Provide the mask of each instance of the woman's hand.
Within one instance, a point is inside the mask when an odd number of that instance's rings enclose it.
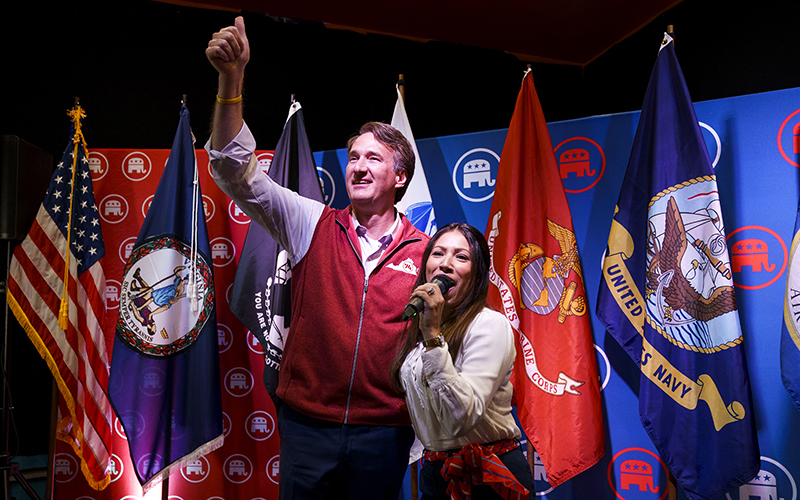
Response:
[[[438,285],[431,283],[426,283],[416,288],[411,296],[421,298],[424,304],[423,310],[419,314],[420,318],[419,323],[419,327],[423,336],[423,340],[429,340],[435,338],[441,334],[442,315],[445,303],[445,299],[442,294]]]

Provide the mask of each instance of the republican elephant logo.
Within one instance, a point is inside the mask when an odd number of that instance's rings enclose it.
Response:
[[[775,264],[769,262],[769,249],[766,242],[759,239],[752,238],[739,241],[732,246],[731,253],[732,264],[734,272],[741,272],[743,266],[749,266],[753,272],[773,272],[775,269]]]
[[[762,470],[760,470],[758,475],[752,480],[739,488],[739,498],[752,500],[756,499],[761,500],[778,500],[777,479],[775,476]]]
[[[553,148],[564,188],[567,193],[580,193],[592,189],[600,180],[603,176],[606,164],[605,154],[601,146],[593,139],[586,137],[569,137]]]
[[[470,189],[474,183],[479,187],[494,186],[497,179],[493,179],[491,173],[491,165],[486,160],[476,160],[468,162],[464,167],[463,182],[463,189]]]
[[[757,225],[750,225],[737,228],[729,233],[726,239],[730,254],[730,268],[733,274],[734,285],[739,288],[754,290],[768,287],[774,284],[784,273],[788,267],[789,259],[788,246],[778,233],[769,227]]]
[[[640,460],[632,459],[621,462],[620,469],[620,485],[621,489],[629,490],[634,486],[640,491],[649,491],[653,493],[658,493],[661,487],[654,485],[653,469],[648,462]]]
[[[591,166],[589,153],[586,149],[578,148],[574,148],[563,152],[559,156],[559,168],[562,179],[567,179],[572,172],[577,177],[594,177],[597,172]]]
[[[634,500],[638,499],[665,500],[669,492],[666,486],[667,482],[668,472],[665,464],[657,454],[647,449],[638,447],[632,447],[621,450],[615,454],[608,466],[608,481],[617,498],[621,500]]]

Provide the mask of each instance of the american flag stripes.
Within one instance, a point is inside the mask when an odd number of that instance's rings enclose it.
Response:
[[[58,423],[58,437],[73,446],[81,461],[81,468],[89,484],[98,491],[110,482],[106,472],[111,452],[112,428],[112,409],[106,394],[110,359],[104,335],[105,315],[105,279],[102,262],[105,251],[102,238],[100,220],[94,197],[85,141],[81,129],[81,119],[85,117],[83,109],[77,105],[67,113],[71,119],[70,141],[53,175],[44,200],[28,235],[14,251],[10,266],[7,296],[9,306],[53,374],[62,399],[59,406],[69,411]]]

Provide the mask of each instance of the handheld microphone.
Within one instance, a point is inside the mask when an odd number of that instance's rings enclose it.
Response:
[[[406,306],[402,315],[402,319],[406,321],[418,314],[423,309],[424,305],[423,299],[415,296],[409,302]],[[443,295],[451,288],[455,285],[455,282],[449,277],[443,274],[441,274],[434,277],[431,282],[437,285]]]

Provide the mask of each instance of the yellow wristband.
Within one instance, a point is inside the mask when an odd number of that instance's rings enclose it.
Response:
[[[221,103],[222,104],[234,104],[239,102],[242,101],[243,96],[240,93],[240,95],[234,98],[228,99],[222,98],[217,95],[216,98],[217,102]]]

